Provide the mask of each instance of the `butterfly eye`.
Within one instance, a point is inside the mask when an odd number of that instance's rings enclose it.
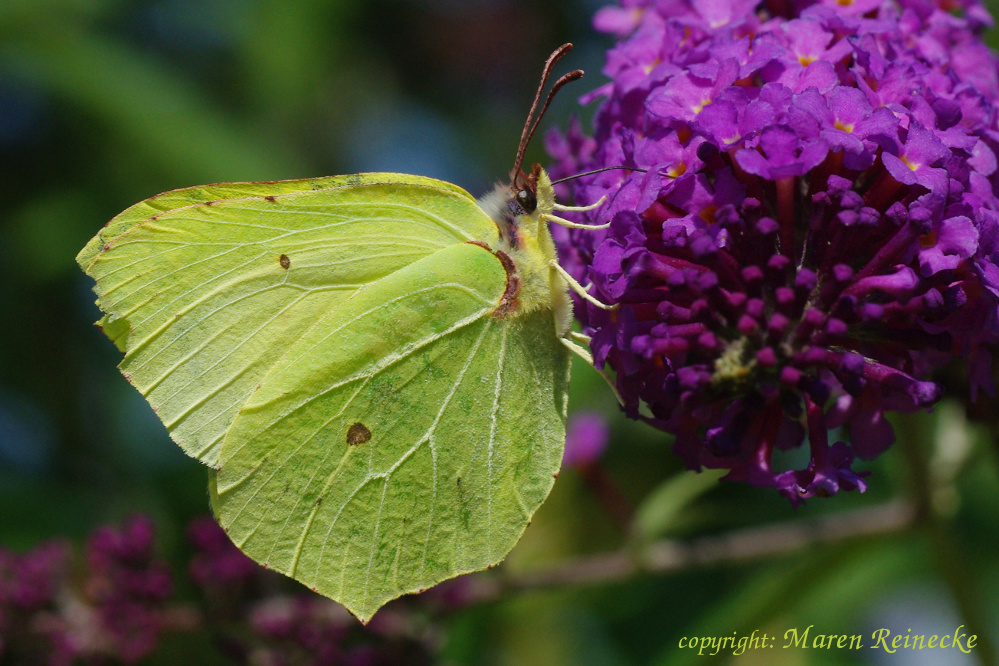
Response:
[[[516,193],[516,201],[525,212],[529,214],[534,212],[537,207],[537,201],[534,193],[527,189],[522,189]]]

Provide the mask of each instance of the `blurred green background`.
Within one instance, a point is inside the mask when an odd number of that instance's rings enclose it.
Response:
[[[287,179],[382,169],[440,177],[479,195],[507,174],[543,60],[554,47],[568,40],[577,45],[562,67],[588,70],[553,106],[543,127],[564,126],[571,113],[591,117],[574,99],[603,82],[600,70],[609,40],[589,27],[601,0],[0,0],[0,439],[0,545],[22,550],[56,534],[79,540],[93,527],[141,511],[155,518],[164,554],[180,563],[186,555],[184,524],[207,511],[206,470],[175,447],[144,401],[117,373],[118,351],[97,329],[92,282],[77,269],[72,257],[108,219],[133,203],[167,189],[219,181]],[[870,635],[874,629],[943,635],[966,623],[994,637],[999,633],[999,493],[996,404],[983,401],[969,411],[961,401],[963,378],[943,375],[952,396],[933,413],[897,420],[900,443],[873,465],[869,492],[813,501],[796,511],[774,493],[683,473],[666,435],[617,416],[612,396],[592,370],[576,365],[571,408],[603,411],[612,419],[612,442],[601,470],[624,498],[614,513],[591,475],[568,469],[503,569],[511,576],[576,557],[613,550],[635,553],[656,538],[685,539],[875,507],[897,498],[918,509],[919,519],[900,532],[821,543],[807,531],[804,547],[783,547],[780,534],[771,538],[783,554],[608,583],[520,593],[440,618],[444,661],[459,664],[669,664],[710,660],[677,647],[681,636],[720,636],[814,626],[813,633]],[[934,664],[995,663],[995,653],[844,651],[789,649],[720,657],[743,664]],[[526,161],[546,161],[540,140],[535,141]],[[619,514],[635,510],[640,520],[623,526]]]

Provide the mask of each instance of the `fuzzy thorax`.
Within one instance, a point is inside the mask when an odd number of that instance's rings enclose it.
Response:
[[[557,252],[545,217],[552,214],[555,204],[555,193],[549,177],[543,169],[536,167],[536,208],[528,213],[517,201],[509,186],[499,185],[480,199],[479,204],[496,223],[499,229],[499,238],[492,246],[493,250],[507,253],[513,261],[520,277],[519,306],[514,316],[540,309],[552,309],[555,320],[556,332],[561,338],[570,330],[572,317],[572,304],[565,281],[551,265],[551,261],[557,261]]]

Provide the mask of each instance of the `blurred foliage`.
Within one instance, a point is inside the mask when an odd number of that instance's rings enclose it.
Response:
[[[140,199],[171,188],[220,181],[280,179],[377,170],[409,172],[444,178],[479,194],[507,174],[543,58],[564,40],[578,45],[565,64],[590,71],[553,106],[545,125],[564,125],[571,112],[590,117],[572,98],[597,86],[607,41],[588,27],[599,0],[3,0],[0,5],[0,308],[6,324],[0,328],[0,544],[22,550],[56,534],[79,540],[93,526],[142,510],[155,518],[166,556],[179,563],[184,555],[183,525],[207,510],[205,470],[174,446],[141,397],[117,374],[118,351],[91,324],[98,317],[89,280],[76,269],[73,256],[107,219]],[[953,397],[934,412],[899,420],[899,443],[871,467],[870,491],[792,510],[776,493],[687,475],[670,452],[667,436],[619,416],[601,377],[577,364],[571,406],[604,411],[612,420],[612,443],[602,467],[639,518],[632,527],[615,523],[584,474],[568,469],[503,569],[512,575],[574,556],[633,546],[661,537],[685,538],[868,507],[902,495],[922,508],[922,519],[907,533],[804,548],[779,557],[633,578],[619,583],[514,594],[440,619],[446,662],[461,664],[668,664],[710,660],[676,648],[681,636],[721,636],[815,626],[818,633],[863,633],[885,626],[896,632],[950,633],[962,623],[999,635],[999,499],[997,403],[981,398],[966,422],[962,377],[941,377]],[[745,653],[738,663],[975,663],[996,663],[983,649],[971,657],[957,654],[779,650]],[[527,160],[545,161],[541,141],[535,140]],[[184,651],[178,644],[165,652],[171,661]]]

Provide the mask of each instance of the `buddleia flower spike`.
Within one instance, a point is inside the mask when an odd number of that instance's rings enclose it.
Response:
[[[931,372],[953,358],[965,363],[973,396],[979,388],[992,392],[990,346],[999,341],[999,209],[995,125],[999,110],[999,63],[980,38],[990,20],[980,2],[744,3],[674,3],[666,13],[649,0],[635,0],[598,12],[596,26],[619,37],[607,60],[608,81],[585,100],[601,99],[591,138],[576,124],[547,138],[554,178],[591,170],[599,173],[571,181],[572,198],[585,210],[564,213],[583,228],[553,228],[562,267],[579,282],[592,284],[575,308],[597,367],[612,370],[627,413],[675,435],[674,450],[691,469],[728,469],[727,479],[775,489],[792,501],[866,488],[868,472],[857,469],[858,460],[873,460],[895,440],[886,413],[927,409],[943,394]],[[808,464],[790,467],[782,453],[804,446],[807,434]],[[609,165],[632,165],[635,169],[603,171]]]

